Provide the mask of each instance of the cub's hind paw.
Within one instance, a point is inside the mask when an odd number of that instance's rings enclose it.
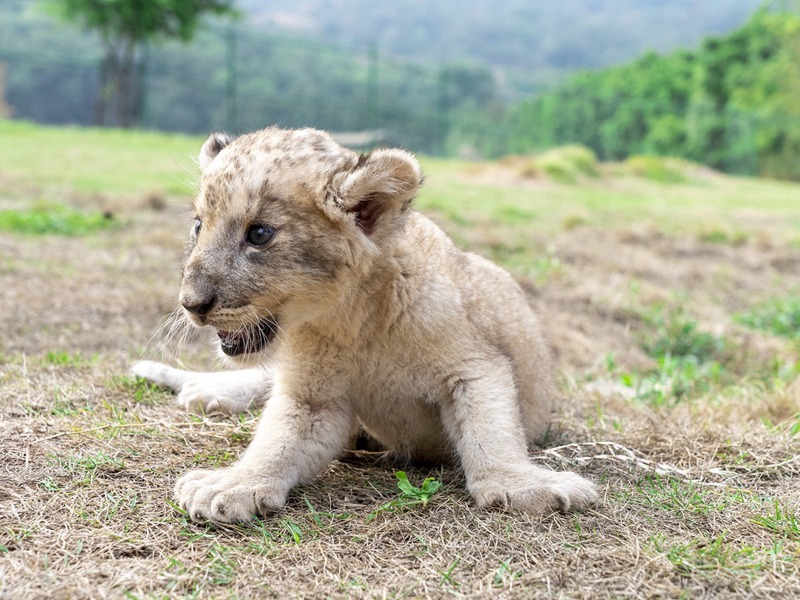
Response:
[[[534,467],[530,472],[500,475],[471,485],[470,490],[478,506],[507,508],[537,514],[546,514],[553,511],[566,512],[573,510],[585,510],[598,501],[597,488],[592,482],[574,473],[568,472],[552,472]]]

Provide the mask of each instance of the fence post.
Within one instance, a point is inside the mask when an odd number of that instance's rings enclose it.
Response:
[[[438,81],[437,132],[437,153],[441,156],[446,155],[446,143],[449,130],[449,88],[450,72],[446,66],[440,70]]]
[[[379,102],[379,55],[377,43],[373,41],[369,44],[368,51],[367,95],[367,128],[376,133],[380,125]]]
[[[139,65],[139,87],[138,110],[137,120],[140,128],[146,128],[148,120],[148,106],[149,84],[149,70],[150,50],[148,42],[142,43],[142,53]]]
[[[758,174],[758,156],[753,128],[753,118],[751,114],[734,109],[729,108],[725,111],[727,144],[725,166],[728,172],[736,174],[753,176]]]
[[[233,134],[238,133],[237,92],[237,73],[236,66],[237,50],[236,41],[237,43],[235,26],[232,23],[226,30],[226,84],[225,107],[225,128],[228,132]]]

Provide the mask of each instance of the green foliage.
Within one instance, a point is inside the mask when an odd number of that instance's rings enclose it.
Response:
[[[432,497],[440,488],[441,484],[432,477],[429,477],[424,480],[421,487],[417,487],[410,483],[406,473],[398,470],[395,474],[398,481],[397,486],[401,492],[400,497],[382,505],[377,509],[368,515],[367,520],[370,521],[376,518],[379,513],[384,512],[393,512],[397,510],[419,505],[426,506]]]
[[[193,37],[200,18],[206,14],[232,14],[234,0],[160,0],[156,2],[144,2],[138,0],[47,0],[45,5],[55,13],[92,31],[99,33],[105,54],[105,58],[100,71],[100,81],[94,123],[102,125],[109,123],[123,127],[130,127],[140,118],[143,110],[142,77],[135,72],[135,64],[145,42],[161,38],[175,38],[185,42]]]
[[[101,213],[85,213],[63,205],[45,203],[41,203],[27,210],[0,210],[0,230],[23,234],[36,235],[48,235],[81,236],[112,227],[116,224],[113,219]]]
[[[104,0],[100,2],[93,0],[47,0],[47,6],[55,13],[69,20],[77,22],[91,30],[98,31],[105,40],[124,38],[136,43],[145,41],[161,36],[189,40],[195,33],[200,18],[206,14],[221,14],[232,13],[235,0],[160,0],[156,2],[143,2],[139,0]]]
[[[751,311],[739,316],[739,321],[750,327],[770,332],[787,338],[800,340],[800,297],[795,296],[791,297],[778,297],[771,299],[756,307]]]
[[[796,101],[800,88],[800,15],[760,10],[742,28],[724,37],[708,38],[698,51],[680,51],[664,57],[650,53],[631,64],[602,71],[579,73],[557,88],[517,107],[509,113],[507,124],[512,133],[511,150],[520,152],[569,143],[579,143],[592,148],[602,160],[620,160],[632,155],[662,154],[688,158],[717,168],[746,173],[758,172],[772,176],[800,178],[800,110]],[[643,165],[650,171],[654,165]]]

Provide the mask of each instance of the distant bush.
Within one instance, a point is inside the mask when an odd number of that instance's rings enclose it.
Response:
[[[571,183],[575,181],[580,177],[597,177],[599,173],[597,159],[594,153],[587,148],[576,144],[553,149],[542,154],[521,159],[518,168],[519,174],[527,178],[536,178],[544,176],[557,181]]]
[[[652,156],[637,155],[629,158],[624,161],[623,166],[625,170],[635,175],[654,181],[664,183],[682,183],[687,181],[686,168],[689,163],[675,159]]]

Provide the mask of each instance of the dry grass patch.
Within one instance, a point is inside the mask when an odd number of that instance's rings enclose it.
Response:
[[[177,476],[194,467],[214,468],[232,463],[250,440],[258,415],[195,417],[176,409],[169,394],[126,375],[129,363],[145,349],[174,304],[185,219],[179,200],[151,207],[146,196],[128,203],[109,192],[119,226],[75,237],[4,235],[0,238],[0,333],[4,340],[0,382],[0,598],[506,597],[709,597],[770,598],[800,596],[800,393],[797,340],[773,328],[794,310],[787,290],[800,289],[799,257],[782,204],[760,202],[776,190],[773,184],[722,179],[697,188],[650,183],[612,205],[613,192],[634,184],[602,179],[582,184],[513,187],[508,181],[475,189],[475,176],[451,164],[429,163],[429,188],[419,203],[439,218],[459,242],[508,266],[522,282],[545,319],[562,361],[564,399],[544,446],[531,454],[534,461],[552,468],[574,470],[599,482],[603,500],[588,513],[539,517],[476,509],[467,496],[459,468],[390,464],[380,455],[357,451],[332,465],[316,482],[293,491],[284,510],[240,527],[194,525],[170,500]],[[708,194],[703,210],[747,234],[744,243],[703,239],[689,223]],[[187,345],[178,358],[199,369],[208,366],[208,344],[201,338]],[[17,207],[26,190],[15,187],[0,209]],[[732,210],[717,199],[739,188]],[[398,488],[400,468],[407,473],[409,487]],[[766,230],[770,244],[757,242]]]

